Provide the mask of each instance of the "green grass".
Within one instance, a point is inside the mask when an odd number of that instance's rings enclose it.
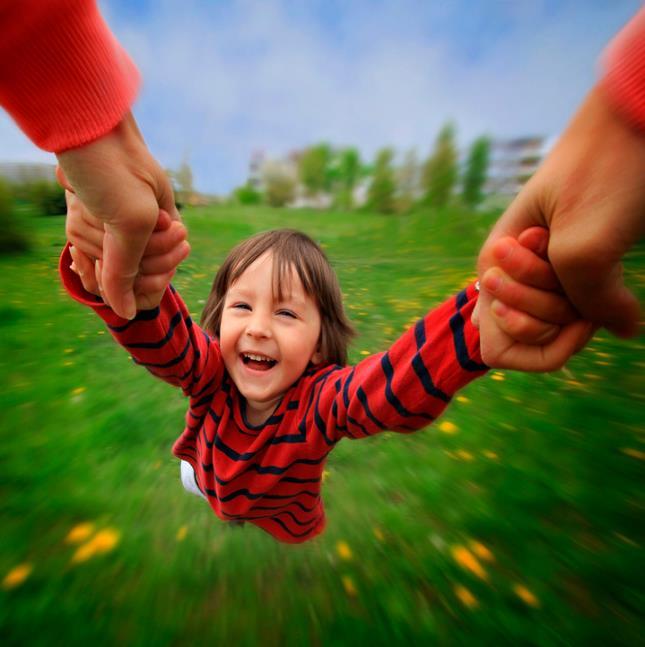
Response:
[[[444,434],[438,426],[406,437],[388,433],[366,441],[341,443],[330,457],[324,490],[329,525],[323,536],[299,547],[279,544],[258,528],[231,529],[219,521],[202,501],[184,492],[170,447],[182,429],[185,404],[180,395],[133,364],[113,342],[98,319],[62,293],[55,271],[63,237],[63,219],[31,218],[33,249],[28,255],[0,257],[0,358],[3,384],[0,454],[0,580],[21,563],[33,568],[21,584],[0,589],[0,632],[4,644],[36,645],[307,644],[491,644],[636,644],[642,634],[643,589],[638,567],[642,559],[643,371],[643,340],[623,342],[602,334],[562,372],[540,376],[497,371],[470,385],[445,413],[457,432]],[[474,259],[492,217],[449,212],[401,217],[220,207],[186,212],[193,252],[174,280],[196,318],[208,294],[215,270],[233,244],[259,230],[285,225],[303,229],[324,245],[339,275],[349,313],[360,333],[350,357],[383,349],[427,309],[457,291],[474,276]],[[114,534],[116,546],[81,562],[72,560],[79,545],[65,542],[70,529],[85,521]],[[645,258],[641,247],[628,258],[628,276],[642,299],[645,292]],[[459,559],[458,546],[473,551],[473,541],[487,547],[494,561]]]

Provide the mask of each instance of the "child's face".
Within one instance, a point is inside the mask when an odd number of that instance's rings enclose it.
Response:
[[[317,351],[321,329],[321,319],[317,304],[305,291],[296,272],[292,269],[290,282],[285,286],[283,300],[279,303],[273,292],[273,255],[268,251],[248,267],[240,277],[229,288],[225,297],[220,328],[220,346],[226,369],[240,392],[246,399],[250,422],[255,425],[263,421],[271,414],[282,395],[304,372],[309,362],[318,363],[322,360]]]

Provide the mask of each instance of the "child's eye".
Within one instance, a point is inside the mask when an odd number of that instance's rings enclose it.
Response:
[[[246,303],[241,302],[243,303],[234,303],[231,307],[234,309],[251,310],[251,307]]]
[[[277,313],[278,315],[287,317],[292,318],[297,318],[296,314],[289,310],[279,310]]]

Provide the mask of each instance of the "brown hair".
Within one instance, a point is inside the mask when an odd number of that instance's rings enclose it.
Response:
[[[228,255],[215,277],[211,291],[201,317],[201,325],[210,334],[219,336],[224,300],[228,289],[252,263],[268,251],[273,254],[273,278],[274,292],[278,299],[283,299],[283,287],[290,277],[294,267],[306,293],[316,301],[321,317],[320,351],[324,362],[340,365],[347,364],[347,346],[355,332],[344,312],[340,287],[337,277],[322,249],[307,234],[291,229],[280,229],[257,234],[238,244]]]

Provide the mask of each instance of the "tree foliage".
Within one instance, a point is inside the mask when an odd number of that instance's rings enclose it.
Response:
[[[306,192],[309,197],[313,197],[330,188],[329,168],[332,155],[330,147],[323,143],[305,149],[299,159],[298,166],[299,178],[304,187]]]
[[[262,199],[262,194],[252,186],[250,182],[247,183],[237,188],[233,192],[233,197],[236,202],[243,205],[256,205],[261,203]]]
[[[406,153],[401,165],[397,170],[397,194],[398,210],[402,212],[408,211],[419,197],[420,187],[420,172],[421,170],[416,151],[413,148]]]
[[[477,206],[483,200],[483,190],[487,177],[490,154],[490,141],[487,137],[483,136],[476,139],[471,145],[467,161],[463,179],[462,198],[465,204],[471,207]]]
[[[391,148],[385,148],[380,150],[377,154],[374,166],[373,177],[368,192],[367,207],[381,213],[391,213],[395,211],[395,202],[394,198],[396,189],[395,174],[392,166],[393,152]]]
[[[265,189],[265,197],[268,204],[273,207],[281,207],[286,205],[294,200],[296,188],[296,180],[284,165],[274,162],[265,164],[263,172],[263,177]]]
[[[354,190],[361,173],[361,161],[359,152],[354,148],[349,147],[341,150],[337,157],[337,203],[341,208],[350,209],[353,207],[353,196]]]
[[[425,164],[423,171],[423,184],[425,191],[425,201],[430,205],[439,207],[444,206],[450,201],[458,176],[458,156],[455,141],[455,131],[453,125],[448,122],[441,130],[436,141],[434,151]]]

